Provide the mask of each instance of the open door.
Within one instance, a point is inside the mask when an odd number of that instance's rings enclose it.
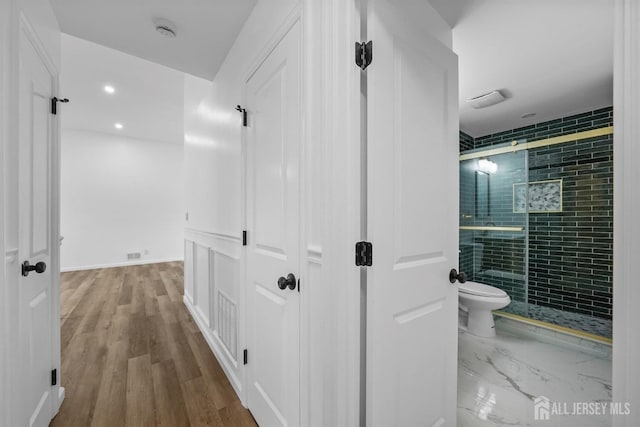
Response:
[[[34,33],[22,21],[19,43],[20,72],[19,77],[19,200],[19,258],[22,268],[18,291],[19,297],[18,349],[19,361],[21,410],[20,419],[30,426],[47,426],[56,410],[57,397],[55,396],[58,372],[54,372],[54,344],[59,324],[54,317],[57,312],[52,304],[57,300],[54,294],[52,270],[52,257],[58,242],[53,240],[52,208],[53,204],[53,156],[55,152],[55,117],[52,113],[52,100],[56,76],[40,48]]]
[[[457,342],[457,287],[449,282],[449,271],[458,265],[458,160],[458,80],[456,55],[428,33],[428,23],[420,14],[433,12],[415,1],[370,0],[367,4],[367,39],[373,41],[373,63],[367,68],[368,202],[368,239],[373,245],[373,264],[367,274],[367,355],[366,418],[368,426],[435,426],[456,424]]]

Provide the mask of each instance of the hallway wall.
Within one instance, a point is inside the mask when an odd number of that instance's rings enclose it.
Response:
[[[204,86],[202,80],[188,75],[185,76],[185,97],[192,97],[199,92],[202,100],[195,111],[185,111],[185,150],[184,154],[187,221],[185,225],[185,300],[237,393],[243,397],[243,369],[242,360],[243,338],[241,334],[243,282],[242,274],[243,180],[241,114],[235,110],[236,105],[243,103],[243,88],[249,70],[284,20],[299,3],[294,0],[259,1],[227,56],[214,81]]]
[[[75,130],[66,130],[62,132],[61,209],[61,233],[64,238],[61,250],[61,264],[64,271],[101,267],[183,259],[184,192],[183,153],[183,144],[141,140],[103,133]],[[140,252],[141,259],[127,260],[127,253]]]

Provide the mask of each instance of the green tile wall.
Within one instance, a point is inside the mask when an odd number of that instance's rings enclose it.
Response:
[[[611,285],[612,278],[613,184],[613,134],[529,150],[528,175],[529,181],[563,179],[563,213],[529,213],[529,278],[527,298],[529,303],[610,319],[612,315]],[[473,139],[461,132],[460,151],[482,148],[524,138],[530,141],[574,133],[613,125],[613,111],[610,107]],[[516,274],[522,266],[524,244],[513,238],[508,241],[489,241],[487,234],[460,232],[461,269],[478,272],[489,269]],[[503,278],[481,277],[476,278],[504,289],[519,301],[524,297],[520,283],[513,274],[505,274]],[[461,172],[461,210],[470,208],[464,198],[469,197],[467,188]],[[483,245],[482,265],[478,266],[478,256],[474,257],[474,248],[479,243]],[[493,223],[515,221],[512,217],[501,218],[494,209]],[[505,193],[497,204],[503,203],[505,212],[512,199],[508,199]],[[492,179],[499,179],[500,171]]]

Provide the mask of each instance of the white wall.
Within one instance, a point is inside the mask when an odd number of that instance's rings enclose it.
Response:
[[[256,6],[245,24],[213,82],[207,85],[201,95],[202,100],[195,114],[185,111],[185,167],[186,209],[189,215],[185,231],[185,300],[196,320],[238,394],[243,398],[243,366],[241,361],[243,345],[241,334],[242,326],[242,240],[243,215],[242,131],[240,115],[234,108],[243,100],[243,84],[249,69],[286,17],[297,5],[296,0],[261,0]],[[233,327],[235,348],[228,348],[217,335],[217,300],[221,293],[234,304],[236,315]],[[202,80],[186,76],[185,81],[185,94],[189,95],[202,89]]]
[[[243,161],[241,116],[233,107],[243,104],[243,90],[250,71],[274,44],[280,27],[297,14],[303,25],[304,138],[301,142],[303,156],[303,246],[301,256],[301,420],[302,425],[358,425],[360,321],[360,270],[353,265],[353,244],[360,238],[359,207],[359,94],[360,72],[353,62],[353,41],[359,38],[359,19],[355,1],[333,0],[260,0],[243,28],[214,81],[208,87],[194,117],[185,120],[185,154],[188,222],[185,231],[185,302],[245,405],[245,368],[241,359],[244,346],[244,252],[240,235],[244,224]],[[218,296],[222,294],[236,304],[235,347],[227,348],[218,335],[219,311],[217,307]],[[200,83],[186,78],[186,93],[197,92]]]
[[[63,130],[62,136],[61,193],[61,233],[64,237],[61,253],[62,270],[78,269],[182,259],[183,255],[184,200],[183,145],[134,139],[111,134],[74,130]],[[126,253],[142,252],[142,259],[128,262]]]

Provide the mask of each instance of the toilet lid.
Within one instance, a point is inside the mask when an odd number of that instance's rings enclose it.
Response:
[[[504,291],[495,287],[489,285],[468,281],[458,285],[459,292],[474,295],[488,297],[502,297],[508,295]]]

